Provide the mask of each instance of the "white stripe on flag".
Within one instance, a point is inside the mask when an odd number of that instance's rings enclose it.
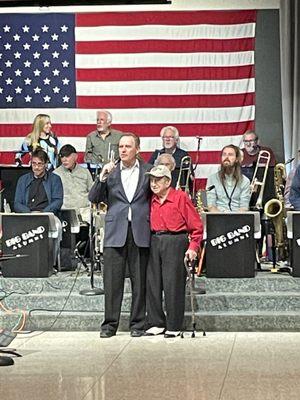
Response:
[[[240,135],[236,136],[203,137],[200,149],[202,151],[218,151],[226,145],[231,144],[240,145],[242,137],[243,136]],[[19,150],[24,138],[20,137],[0,137],[0,148],[4,151],[15,151]],[[141,151],[152,153],[154,150],[162,147],[161,139],[159,135],[156,137],[141,137]],[[77,151],[81,152],[85,151],[86,137],[76,137],[60,136],[59,140],[62,145],[66,144],[70,144],[74,145]],[[180,147],[187,151],[196,151],[198,142],[196,137],[180,137]]]
[[[75,64],[76,68],[81,68],[85,69],[94,68],[122,68],[157,67],[161,68],[166,67],[208,67],[212,66],[216,67],[221,66],[226,67],[231,66],[254,65],[254,51],[243,51],[241,52],[215,53],[206,53],[202,52],[198,53],[153,53],[131,54],[122,54],[122,58],[119,54],[95,54],[91,55],[79,54],[75,55]]]
[[[255,78],[244,79],[212,81],[208,80],[173,81],[150,81],[100,82],[77,82],[76,87],[78,97],[79,96],[114,96],[153,95],[191,95],[195,94],[206,95],[211,94],[215,95],[236,94],[255,91]]]
[[[147,123],[151,124],[160,123],[168,125],[172,124],[193,123],[222,123],[248,121],[254,120],[255,112],[255,106],[219,108],[197,108],[183,109],[179,108],[167,109],[152,109],[148,108],[140,109],[116,109],[110,110],[114,118],[114,124],[138,124]],[[43,113],[50,115],[53,126],[56,123],[74,124],[74,130],[76,130],[76,124],[83,123],[95,123],[96,109],[43,109]],[[4,120],[7,124],[26,123],[32,121],[37,114],[37,109],[6,109],[1,111],[0,123]]]
[[[203,39],[233,39],[254,37],[255,33],[255,23],[247,23],[249,24],[223,25],[181,25],[176,26],[168,25],[151,25],[129,26],[107,26],[85,27],[75,27],[75,35],[76,41],[106,41],[135,40],[180,40]]]

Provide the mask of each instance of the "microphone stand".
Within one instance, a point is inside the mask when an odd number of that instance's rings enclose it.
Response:
[[[197,151],[195,163],[194,167],[192,167],[192,172],[194,176],[193,184],[192,197],[194,199],[195,199],[196,185],[195,172],[197,167],[199,163],[199,154],[201,145],[202,137],[197,136],[196,138],[198,142],[197,145]]]
[[[94,241],[96,236],[96,232],[94,232],[94,217],[92,207],[90,210],[90,218],[91,216],[89,231],[90,254],[91,265],[90,274],[90,280],[91,288],[89,289],[84,289],[79,292],[82,295],[89,296],[102,295],[104,294],[104,290],[100,288],[96,288],[94,285],[94,276],[95,258],[95,254]]]

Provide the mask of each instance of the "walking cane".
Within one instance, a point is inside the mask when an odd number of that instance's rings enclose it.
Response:
[[[192,332],[191,337],[194,338],[195,336],[196,331],[195,310],[195,293],[194,282],[191,271],[192,262],[186,257],[184,259],[184,265],[187,273],[189,286],[190,296],[191,305],[192,317]],[[182,331],[181,336],[181,338],[184,338],[184,334]],[[203,329],[203,336],[206,336],[206,333]]]

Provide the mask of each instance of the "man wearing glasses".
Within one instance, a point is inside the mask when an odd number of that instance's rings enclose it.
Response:
[[[172,179],[171,186],[175,188],[178,180],[181,163],[181,161],[185,156],[189,156],[187,152],[178,147],[179,137],[179,133],[176,127],[172,126],[167,126],[162,128],[160,134],[162,141],[163,148],[159,150],[155,150],[150,159],[149,160],[149,164],[156,165],[156,161],[160,155],[164,154],[168,154],[172,155],[174,159],[176,164],[175,168],[172,172]],[[185,177],[184,176],[182,180],[183,182]]]
[[[259,139],[257,135],[254,131],[247,131],[243,136],[243,143],[244,147],[242,150],[243,154],[242,167],[242,171],[244,175],[248,177],[251,182],[253,175],[254,171],[258,157],[259,152],[263,150],[270,152],[270,160],[269,167],[274,167],[276,163],[275,156],[271,148],[259,145]],[[260,163],[265,164],[266,160],[262,158]]]
[[[32,158],[31,162],[32,172],[22,175],[18,180],[15,194],[14,207],[15,212],[27,213],[30,212],[51,212],[55,214],[59,211],[63,203],[63,190],[61,178],[57,175],[47,171],[48,157],[44,150],[38,149],[32,153]]]

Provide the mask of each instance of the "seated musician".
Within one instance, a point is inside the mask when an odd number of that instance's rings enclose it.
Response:
[[[63,189],[63,202],[62,209],[76,209],[78,216],[81,221],[89,222],[90,218],[89,214],[90,212],[90,204],[88,198],[89,191],[93,185],[93,182],[91,174],[88,169],[81,167],[77,162],[78,155],[76,149],[70,144],[66,144],[60,149],[59,156],[61,161],[61,165],[53,171],[61,178]]]
[[[180,190],[176,190],[171,187],[171,172],[165,165],[158,165],[149,171],[150,179],[150,186],[153,193],[151,202],[150,223],[152,231],[149,262],[147,272],[146,304],[148,329],[145,334],[152,335],[164,333],[166,338],[178,336],[182,328],[185,305],[185,294],[186,274],[184,263],[185,258],[189,261],[195,260],[202,236],[202,224],[200,218],[187,194]],[[166,316],[163,310],[162,295],[163,290],[166,307]]]
[[[300,211],[300,165],[298,165],[295,171],[294,176],[292,180],[292,185],[291,183],[290,191],[289,200],[291,204],[295,211]]]
[[[291,203],[290,199],[291,191],[291,186],[297,169],[300,164],[300,149],[298,149],[297,156],[297,164],[290,171],[287,177],[286,183],[284,189],[284,194],[285,208],[288,209],[293,209],[294,207]],[[297,189],[297,184],[295,184],[292,197],[294,198],[296,194]],[[298,208],[300,211],[300,205],[299,203]],[[293,199],[294,203],[295,199]],[[292,158],[291,161],[293,160]]]
[[[179,137],[179,133],[177,128],[172,126],[167,126],[161,129],[160,135],[162,139],[163,148],[159,150],[158,149],[154,151],[149,160],[149,164],[156,165],[156,161],[160,155],[164,154],[168,154],[172,155],[175,161],[175,168],[172,173],[172,179],[171,186],[175,188],[179,177],[180,168],[181,166],[181,162],[184,157],[188,156],[187,152],[178,147]],[[181,181],[184,182],[185,177],[182,177]]]
[[[63,189],[61,180],[59,176],[46,169],[49,162],[48,156],[42,148],[39,148],[32,152],[32,157],[31,162],[32,172],[22,175],[18,180],[16,188],[14,203],[14,210],[19,213],[42,212],[49,212],[56,215],[59,211],[63,203]],[[56,228],[58,233],[54,248],[54,260],[57,260],[57,258],[62,229],[59,219],[55,217]]]
[[[34,151],[33,150],[31,163],[32,171],[21,176],[18,180],[15,194],[14,205],[14,211],[24,213],[31,212],[50,212],[57,214],[63,203],[63,189],[60,177],[47,170],[47,165],[49,161],[46,153],[43,149],[39,148]]]
[[[244,148],[240,150],[242,150],[243,154],[243,158],[241,163],[242,169],[242,173],[246,176],[251,180],[252,180],[253,175],[258,157],[260,151],[266,151],[270,153],[269,167],[274,167],[276,163],[275,156],[271,148],[259,145],[259,138],[254,131],[247,131],[243,136],[243,142]],[[266,159],[261,158],[260,163],[266,164]]]
[[[208,211],[213,212],[227,212],[246,211],[249,209],[250,193],[250,181],[246,176],[242,175],[240,162],[241,158],[241,154],[240,149],[236,146],[231,144],[223,148],[221,154],[221,165],[218,172],[208,177],[207,184],[207,196],[207,203]]]

